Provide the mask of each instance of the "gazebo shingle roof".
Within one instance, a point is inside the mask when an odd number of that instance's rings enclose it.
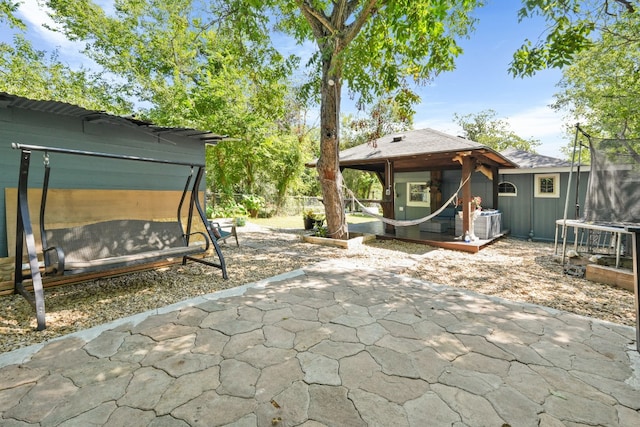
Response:
[[[390,159],[430,153],[448,152],[455,151],[466,151],[485,147],[476,142],[460,137],[450,135],[431,129],[422,129],[403,132],[384,136],[373,141],[369,144],[362,144],[358,146],[350,148],[340,152],[340,161],[348,161],[382,159]]]
[[[454,158],[460,153],[472,154],[478,162],[489,166],[501,168],[512,168],[518,166],[494,150],[477,142],[460,137],[454,136],[435,130],[428,129],[413,130],[387,135],[372,141],[344,150],[340,152],[340,166],[342,167],[380,172],[384,170],[385,163],[389,161],[393,162],[396,171],[434,168],[447,169],[456,169],[461,166]],[[315,167],[316,160],[306,166]]]

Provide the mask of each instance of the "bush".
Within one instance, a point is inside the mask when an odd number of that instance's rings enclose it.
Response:
[[[234,201],[223,204],[211,208],[211,213],[210,218],[233,218],[243,216],[247,216],[247,209],[242,205],[238,204]],[[209,209],[206,210],[209,212]]]
[[[318,237],[325,237],[325,239],[328,235],[328,228],[323,226],[320,226],[315,229],[315,236]]]
[[[265,200],[263,197],[255,195],[242,195],[242,204],[246,210],[250,213],[251,217],[257,217],[260,210],[265,208]]]

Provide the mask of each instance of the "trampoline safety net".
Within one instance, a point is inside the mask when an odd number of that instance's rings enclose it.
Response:
[[[590,138],[591,166],[584,211],[585,221],[602,224],[631,225],[640,224],[640,139],[600,139]]]

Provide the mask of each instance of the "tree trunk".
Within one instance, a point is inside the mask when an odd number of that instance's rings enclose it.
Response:
[[[321,150],[317,168],[322,190],[328,231],[328,237],[338,239],[346,239],[347,227],[344,206],[344,200],[342,188],[343,179],[339,166],[339,112],[341,83],[340,76],[336,71],[336,67],[331,67],[333,55],[329,55],[323,59],[323,66],[321,94]]]

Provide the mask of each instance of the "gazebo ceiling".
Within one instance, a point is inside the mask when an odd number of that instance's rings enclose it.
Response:
[[[378,139],[340,152],[340,167],[377,172],[384,172],[387,162],[392,162],[394,171],[431,170],[460,169],[462,156],[472,156],[478,164],[482,164],[488,167],[507,168],[514,168],[518,166],[504,157],[493,149],[467,139],[453,136],[431,129],[421,129],[382,137]],[[316,160],[306,166],[315,167]]]

